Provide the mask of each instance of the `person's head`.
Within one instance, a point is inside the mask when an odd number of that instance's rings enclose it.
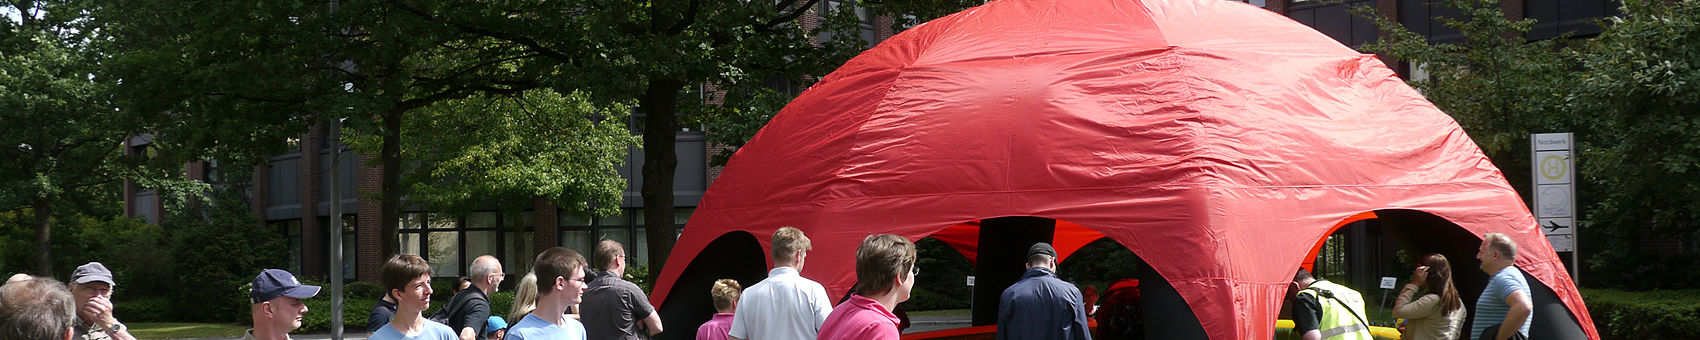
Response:
[[[454,292],[457,293],[468,288],[472,286],[472,279],[469,277],[463,276],[456,279],[456,284],[454,288]]]
[[[1440,305],[1443,311],[1449,312],[1461,307],[1462,302],[1452,280],[1452,273],[1448,259],[1444,255],[1431,253],[1423,257],[1419,262],[1421,266],[1427,267],[1425,275],[1425,288],[1431,293],[1437,294],[1441,299]]]
[[[1488,233],[1483,236],[1483,241],[1478,251],[1477,257],[1481,262],[1481,269],[1490,274],[1496,273],[1500,270],[1513,264],[1516,258],[1517,244],[1508,236],[1501,233]]]
[[[11,283],[25,281],[32,279],[32,276],[27,274],[21,273],[17,273],[10,277],[5,283]]]
[[[73,295],[64,284],[49,277],[33,277],[26,280],[7,283],[0,287],[0,339],[41,340],[70,340],[77,322]]]
[[[1301,267],[1296,272],[1293,280],[1289,283],[1286,298],[1290,300],[1297,297],[1298,292],[1309,287],[1313,283],[1316,281],[1315,277],[1306,269]]]
[[[866,237],[859,246],[856,253],[856,275],[858,280],[854,290],[866,298],[896,292],[897,302],[906,301],[913,286],[916,260],[916,245],[903,237],[891,234],[880,234]]]
[[[503,339],[505,335],[505,330],[508,326],[508,324],[501,316],[491,316],[487,319],[486,330],[486,339],[497,340]]]
[[[500,262],[494,256],[488,255],[478,257],[474,260],[469,268],[470,278],[472,285],[484,290],[487,295],[496,292],[498,286],[505,278],[504,269]]]
[[[524,316],[536,308],[536,303],[538,295],[537,278],[536,273],[527,272],[514,287],[515,289],[514,301],[509,314],[509,319],[514,321],[522,320]]]
[[[1033,244],[1027,252],[1027,258],[1026,267],[1029,269],[1036,267],[1043,267],[1054,271],[1056,266],[1055,259],[1057,254],[1053,247],[1047,243],[1042,242]]]
[[[536,287],[539,294],[540,306],[543,299],[554,299],[567,305],[578,305],[582,300],[582,294],[588,288],[584,279],[586,262],[582,255],[573,250],[561,247],[552,247],[539,254],[535,260],[533,271],[537,277]]]
[[[433,290],[430,286],[430,277],[432,273],[429,263],[417,255],[411,254],[398,254],[393,256],[380,267],[379,277],[380,283],[387,293],[395,299],[399,310],[404,308],[411,311],[422,311],[428,307]]]
[[[807,251],[813,250],[810,240],[800,229],[788,226],[780,228],[773,233],[772,240],[772,259],[776,267],[792,267],[801,271]]]
[[[91,262],[76,268],[73,272],[71,281],[68,286],[71,291],[76,302],[75,310],[83,310],[84,306],[98,299],[110,300],[115,284],[114,277],[111,271],[98,262]],[[99,320],[83,320],[87,322],[94,322]]]
[[[741,294],[742,287],[737,281],[730,279],[722,279],[715,281],[711,288],[711,294],[716,310],[721,313],[734,313]]]
[[[251,307],[251,315],[256,333],[267,334],[281,333],[285,334],[300,327],[304,314],[309,309],[301,300],[315,296],[321,287],[301,284],[290,272],[278,269],[266,269],[256,276],[251,285],[249,295]]]
[[[622,244],[613,240],[603,240],[597,244],[594,250],[595,268],[601,271],[613,271],[617,274],[622,274],[626,266],[626,259],[625,250]]]

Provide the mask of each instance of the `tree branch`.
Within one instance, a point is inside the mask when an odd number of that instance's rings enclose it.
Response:
[[[448,25],[465,32],[512,42],[527,46],[537,53],[555,60],[563,62],[569,62],[573,59],[566,54],[549,48],[529,37],[509,34],[502,32],[484,29],[467,24],[451,21],[437,17],[420,9],[404,4],[397,0],[388,0],[390,4],[394,5],[406,12],[411,13],[429,21]]]

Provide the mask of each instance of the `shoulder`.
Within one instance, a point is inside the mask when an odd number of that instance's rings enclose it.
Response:
[[[427,321],[429,322],[425,322],[425,328],[427,332],[438,333],[442,333],[451,335],[451,337],[458,338],[455,332],[450,326],[435,322],[431,322]]]

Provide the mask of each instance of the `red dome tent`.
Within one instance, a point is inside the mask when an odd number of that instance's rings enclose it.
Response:
[[[736,238],[745,249],[759,246],[765,260],[772,231],[783,226],[797,226],[811,237],[814,247],[801,274],[822,283],[834,297],[844,294],[854,282],[854,248],[867,234],[894,233],[915,240],[970,221],[1003,216],[1037,216],[1084,226],[1129,248],[1178,291],[1211,339],[1270,339],[1287,283],[1315,245],[1341,222],[1367,212],[1393,209],[1429,214],[1467,236],[1506,232],[1521,245],[1516,265],[1556,294],[1558,303],[1591,339],[1599,339],[1578,292],[1521,199],[1456,122],[1402,82],[1374,56],[1362,54],[1287,18],[1242,3],[1214,0],[999,0],[915,27],[854,58],[795,99],[733,157],[690,218],[650,298],[665,311],[676,289],[707,292],[708,287],[676,285],[690,267],[728,261],[725,253],[703,251],[713,243]],[[1465,255],[1450,254],[1458,271],[1472,271],[1474,242]],[[740,275],[765,278],[763,266]]]

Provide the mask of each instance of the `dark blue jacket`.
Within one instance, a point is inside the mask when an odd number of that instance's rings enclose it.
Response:
[[[1002,292],[1000,302],[996,340],[1052,339],[1063,340],[1091,340],[1081,292],[1073,285],[1060,280],[1050,269],[1036,267],[1027,270],[1021,280]]]

